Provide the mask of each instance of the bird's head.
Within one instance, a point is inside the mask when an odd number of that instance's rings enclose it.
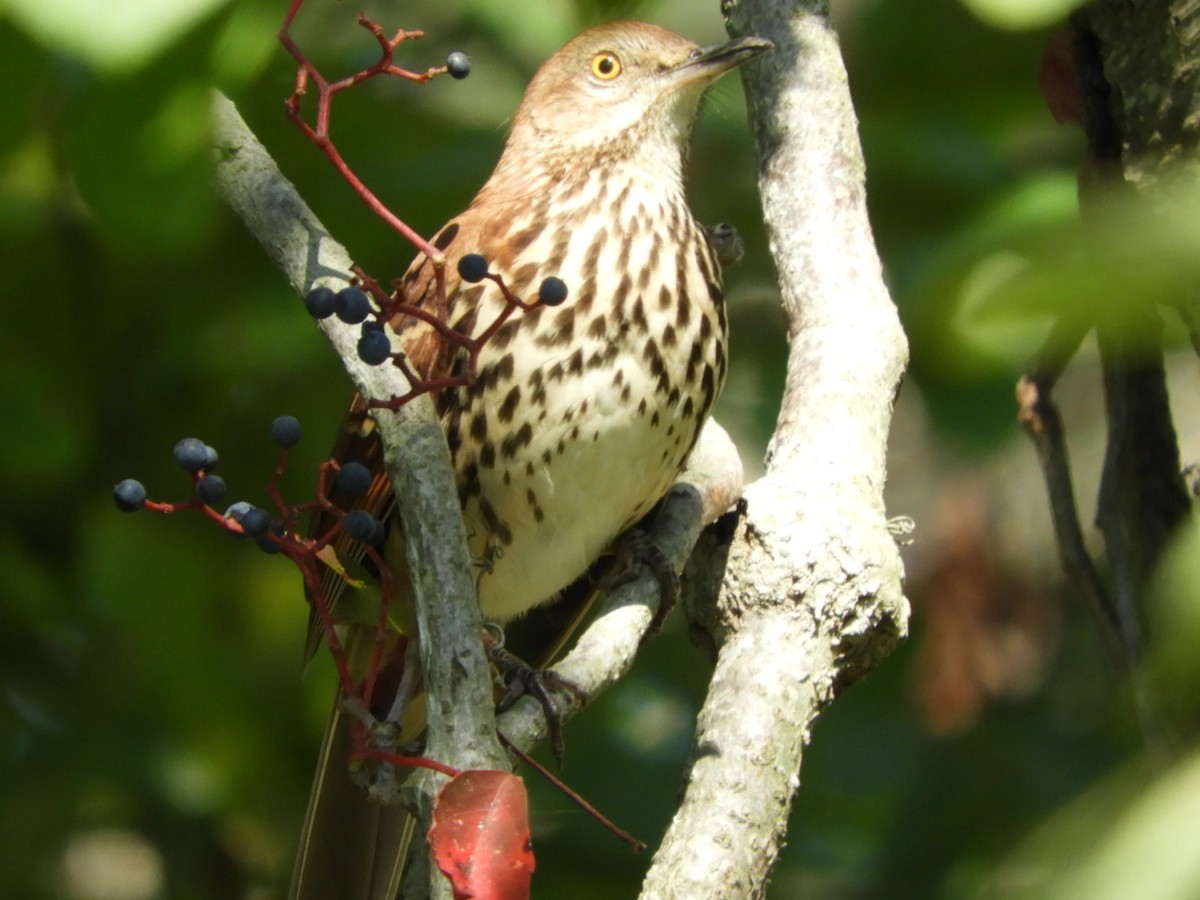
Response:
[[[703,92],[717,77],[772,48],[771,42],[751,36],[704,48],[664,28],[645,23],[622,21],[603,24],[586,30],[563,47],[541,67],[530,84],[514,119],[509,145],[540,153],[635,156],[639,148],[649,143],[655,152],[672,153],[682,159]]]

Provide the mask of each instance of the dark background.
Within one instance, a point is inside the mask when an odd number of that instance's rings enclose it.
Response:
[[[0,531],[0,896],[19,898],[273,898],[283,893],[333,681],[325,659],[300,678],[306,615],[296,571],[192,515],[118,514],[110,498],[115,481],[138,476],[157,500],[183,499],[189,486],[169,454],[177,439],[195,434],[219,449],[231,499],[258,501],[275,456],[267,426],[281,412],[299,416],[306,430],[284,483],[289,499],[307,499],[349,395],[348,381],[315,326],[251,237],[213,195],[207,110],[213,86],[229,93],[313,208],[367,269],[385,280],[402,272],[413,251],[368,212],[282,115],[295,70],[275,40],[282,2],[65,4],[42,10],[0,4],[0,244],[7,299],[0,337],[0,492],[6,511]],[[1188,834],[1200,796],[1195,764],[1167,762],[1186,739],[1147,755],[1127,689],[1116,680],[1079,605],[1061,586],[1035,457],[1015,426],[1012,385],[1047,324],[1035,290],[1011,299],[1002,288],[1013,271],[1044,272],[1076,220],[1075,175],[1083,139],[1053,122],[1037,90],[1037,69],[1054,11],[1005,31],[952,0],[834,4],[866,151],[872,223],[913,350],[893,437],[890,514],[916,518],[916,542],[906,549],[914,638],[818,721],[772,898],[1200,896]],[[404,46],[398,61],[419,71],[461,48],[473,58],[468,81],[374,82],[336,101],[333,135],[357,173],[415,229],[428,235],[467,203],[500,153],[506,121],[536,65],[584,25],[622,15],[658,22],[705,44],[724,39],[717,3],[455,2],[367,5],[385,27],[425,28],[428,38]],[[622,684],[569,726],[565,779],[653,848],[668,821],[708,668],[676,617]],[[755,473],[774,422],[786,346],[754,188],[754,161],[736,76],[717,86],[698,127],[689,178],[693,206],[702,221],[732,221],[747,239],[747,260],[726,275],[734,342],[730,380],[718,412]],[[538,897],[633,897],[650,855],[636,856],[532,777]],[[1196,707],[1192,551],[1184,548],[1158,603],[1163,648],[1146,675],[1163,697],[1156,733],[1185,734]],[[309,0],[296,34],[332,76],[369,64],[375,48],[347,4]],[[1075,444],[1083,516],[1089,518],[1099,457],[1096,378],[1087,349],[1062,393]],[[1194,361],[1182,369],[1182,406],[1195,405]]]

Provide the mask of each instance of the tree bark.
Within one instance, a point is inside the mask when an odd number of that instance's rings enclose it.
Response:
[[[777,49],[742,69],[759,156],[759,187],[791,339],[785,395],[768,453],[767,474],[745,491],[746,510],[729,552],[720,598],[692,611],[695,624],[717,655],[716,669],[699,721],[683,800],[643,885],[642,898],[759,897],[778,854],[813,720],[838,692],[871,670],[906,634],[908,609],[902,593],[903,568],[883,507],[886,443],[893,402],[907,359],[907,343],[884,283],[866,211],[863,161],[844,68],[825,2],[725,0],[730,32],[772,39]]]

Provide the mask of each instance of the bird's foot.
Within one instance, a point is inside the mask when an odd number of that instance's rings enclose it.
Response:
[[[502,635],[498,640],[492,629],[488,629],[493,639],[486,644],[489,657],[497,672],[506,692],[497,705],[498,712],[506,711],[522,696],[529,694],[541,705],[547,722],[547,729],[552,753],[559,768],[561,768],[564,748],[562,729],[562,712],[552,693],[556,691],[571,693],[581,704],[587,701],[584,692],[577,685],[550,669],[536,669],[503,647]]]
[[[659,606],[642,640],[642,644],[657,635],[666,617],[677,603],[680,591],[679,577],[667,556],[646,532],[638,527],[624,533],[617,539],[612,548],[613,561],[609,569],[597,582],[597,588],[606,591],[610,591],[637,578],[647,569],[654,576],[659,585],[660,599]]]

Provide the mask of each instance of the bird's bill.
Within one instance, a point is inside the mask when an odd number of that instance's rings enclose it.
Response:
[[[759,56],[772,49],[774,45],[768,40],[754,36],[738,37],[723,44],[700,48],[693,56],[672,68],[671,72],[685,82],[701,79],[710,80]]]

